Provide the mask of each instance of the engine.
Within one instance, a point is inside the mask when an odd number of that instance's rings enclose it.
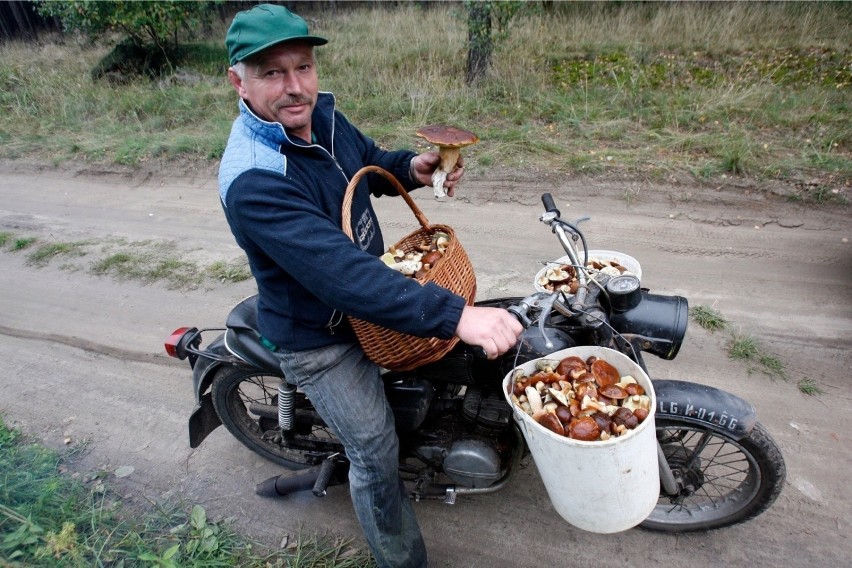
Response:
[[[412,450],[419,459],[460,487],[481,489],[489,487],[504,476],[512,449],[511,436],[511,410],[499,391],[486,391],[477,387],[469,386],[448,401],[444,412],[426,422],[416,436]]]

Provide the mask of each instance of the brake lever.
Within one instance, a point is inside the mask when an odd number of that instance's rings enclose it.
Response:
[[[545,329],[546,324],[550,317],[554,304],[558,298],[559,294],[554,292],[547,297],[537,301],[537,307],[541,309],[538,321],[538,326],[541,334],[545,341],[545,346],[549,349],[553,349],[553,344],[546,332]]]
[[[558,298],[559,294],[555,293],[551,294],[543,292],[538,292],[526,298],[525,298],[516,306],[510,306],[506,309],[515,316],[526,329],[533,323],[528,315],[529,310],[533,308],[540,310],[540,314],[538,320],[538,324],[540,332],[545,341],[545,346],[549,349],[553,347],[553,343],[549,338],[545,330],[546,323],[549,319],[554,304]]]

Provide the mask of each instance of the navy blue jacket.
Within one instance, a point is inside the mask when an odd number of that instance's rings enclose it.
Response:
[[[423,285],[389,268],[378,257],[386,250],[370,196],[395,195],[397,190],[383,178],[373,173],[361,179],[353,200],[351,222],[355,243],[341,231],[342,201],[349,181],[364,165],[376,165],[392,173],[407,190],[419,186],[408,174],[413,152],[382,150],[336,110],[333,94],[320,92],[312,117],[313,144],[289,137],[282,125],[261,119],[242,101],[219,169],[220,196],[228,222],[237,242],[246,253],[259,291],[258,322],[262,334],[274,344],[294,352],[354,340],[354,335],[343,313],[412,335],[447,339],[453,336],[465,303],[462,298],[432,283]]]

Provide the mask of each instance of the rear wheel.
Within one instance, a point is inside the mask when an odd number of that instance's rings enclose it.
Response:
[[[786,473],[784,461],[779,448],[762,426],[758,422],[748,437],[737,441],[713,430],[672,419],[658,419],[656,423],[657,439],[681,488],[677,496],[661,494],[657,505],[649,517],[641,524],[643,528],[671,533],[708,530],[734,525],[756,517],[770,507],[781,492]]]
[[[262,373],[254,369],[224,365],[217,372],[211,387],[214,406],[225,427],[239,442],[263,457],[291,469],[301,469],[317,464],[331,453],[342,452],[342,446],[318,416],[310,402],[302,393],[297,392],[295,404],[296,418],[293,430],[284,434],[279,430],[277,418],[279,377]]]

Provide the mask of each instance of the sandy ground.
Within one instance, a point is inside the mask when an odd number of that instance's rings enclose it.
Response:
[[[530,463],[510,487],[496,494],[461,499],[454,507],[430,501],[415,504],[433,566],[438,566],[699,565],[794,567],[847,565],[850,555],[850,472],[852,445],[849,376],[852,362],[852,218],[847,207],[798,205],[766,191],[631,183],[489,179],[469,175],[456,200],[436,204],[425,191],[415,198],[430,221],[453,225],[476,267],[480,298],[527,294],[541,260],[559,257],[562,250],[538,218],[542,191],[552,192],[566,217],[593,216],[584,226],[591,248],[621,250],[641,260],[644,285],[659,293],[684,295],[694,305],[714,306],[738,332],[750,334],[785,364],[788,380],[773,379],[727,357],[728,332],[710,333],[693,324],[676,361],[647,360],[653,375],[711,384],[754,402],[760,419],[783,449],[788,471],[787,485],[772,510],[740,527],[702,534],[667,536],[636,529],[615,535],[595,535],[571,527],[553,512],[534,466]],[[203,504],[213,516],[232,518],[242,531],[276,545],[286,535],[327,530],[361,539],[345,487],[333,487],[324,500],[305,495],[275,501],[254,496],[254,484],[280,471],[242,447],[221,427],[196,451],[188,447],[186,421],[194,406],[188,365],[166,358],[161,346],[168,333],[179,326],[219,327],[233,303],[254,292],[253,282],[208,285],[189,291],[92,275],[85,267],[99,259],[96,248],[74,263],[56,259],[43,268],[28,264],[25,251],[12,252],[7,244],[0,253],[0,410],[7,421],[58,447],[67,439],[86,448],[76,467],[82,471],[133,466],[133,474],[114,481],[129,502],[172,497]],[[202,263],[240,258],[220,211],[213,171],[147,175],[46,168],[0,161],[0,231],[51,242],[128,240],[158,242]],[[414,228],[414,218],[401,200],[381,199],[378,207],[389,242]],[[803,377],[813,380],[824,394],[806,397],[796,386]]]

